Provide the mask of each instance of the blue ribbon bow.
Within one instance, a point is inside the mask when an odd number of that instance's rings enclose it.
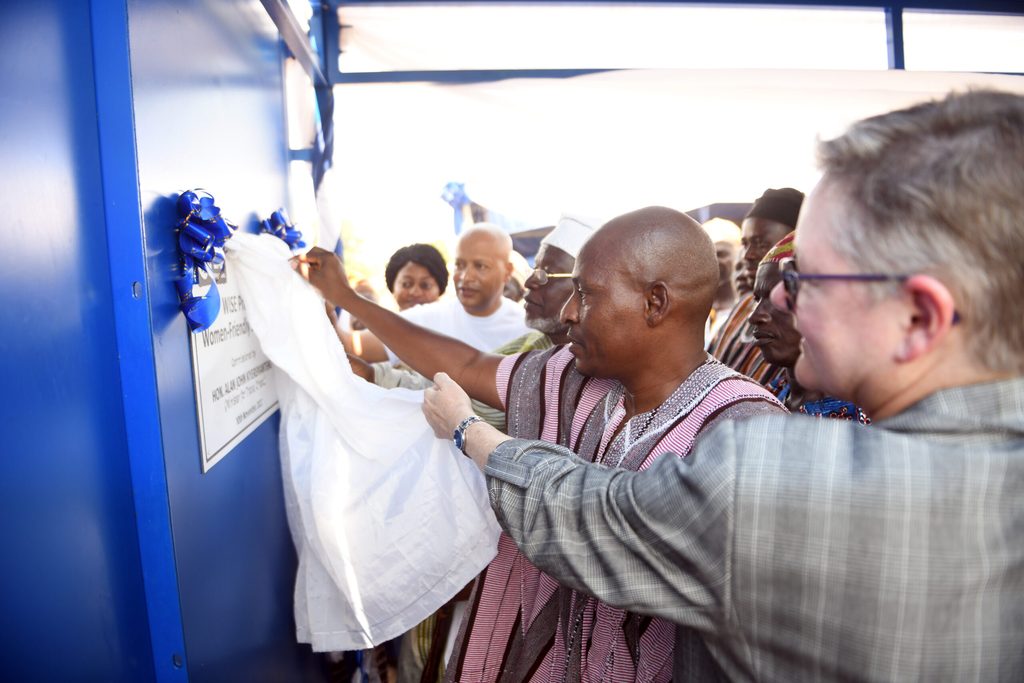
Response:
[[[302,233],[291,224],[284,207],[280,209],[272,213],[269,219],[261,221],[261,227],[262,231],[269,233],[285,241],[289,248],[294,251],[305,247],[306,245],[302,238]]]
[[[178,225],[178,245],[182,263],[182,275],[175,283],[179,297],[180,307],[192,332],[199,332],[208,328],[214,321],[219,313],[221,300],[216,281],[224,261],[223,246],[236,228],[222,217],[212,195],[203,190],[191,190],[180,194],[177,203],[179,218]],[[196,288],[207,287],[206,294],[197,294]]]
[[[470,201],[465,191],[464,183],[450,182],[443,188],[441,195],[442,199],[451,205],[454,210],[461,210],[462,206],[469,203]]]
[[[463,221],[463,207],[472,204],[465,191],[464,183],[453,182],[446,183],[440,197],[454,209],[454,229],[456,235],[460,234]]]

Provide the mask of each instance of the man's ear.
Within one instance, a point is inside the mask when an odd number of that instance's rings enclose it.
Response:
[[[654,327],[658,325],[667,317],[671,302],[668,288],[664,282],[660,281],[656,281],[647,285],[644,289],[644,313],[646,322],[649,327]]]
[[[506,271],[504,281],[507,284],[512,278],[514,271],[514,266],[510,259],[505,262]]]
[[[906,322],[902,343],[897,352],[896,360],[900,362],[909,362],[925,355],[940,345],[953,326],[956,313],[954,300],[950,291],[941,281],[932,276],[923,274],[910,277],[903,284],[903,291],[909,303],[909,318]]]

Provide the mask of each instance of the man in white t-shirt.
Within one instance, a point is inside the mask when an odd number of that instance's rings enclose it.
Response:
[[[508,234],[499,227],[488,223],[477,223],[462,234],[457,244],[453,278],[457,298],[444,298],[432,303],[413,307],[402,312],[403,316],[423,327],[458,339],[482,351],[489,351],[530,331],[525,322],[525,314],[522,306],[504,297],[503,290],[511,276],[513,267],[510,260],[512,241]],[[368,362],[388,360],[396,364],[400,359],[380,343],[372,333],[363,332],[360,336],[357,353],[346,343],[346,349]]]
[[[484,223],[475,225],[462,235],[457,245],[453,276],[457,299],[442,299],[429,304],[413,307],[403,312],[403,316],[421,326],[456,338],[481,350],[490,350],[528,332],[523,307],[503,296],[505,285],[512,276],[513,266],[511,262],[512,241],[508,234],[496,226]],[[388,350],[389,359],[394,363],[398,358]]]

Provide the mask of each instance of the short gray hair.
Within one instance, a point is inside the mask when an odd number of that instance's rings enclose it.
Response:
[[[1024,96],[989,90],[974,90],[862,120],[837,139],[819,143],[818,155],[825,185],[835,188],[846,200],[847,214],[839,218],[844,227],[836,238],[835,248],[851,263],[869,272],[933,274],[951,289],[966,332],[967,346],[982,367],[999,372],[1024,373]]]

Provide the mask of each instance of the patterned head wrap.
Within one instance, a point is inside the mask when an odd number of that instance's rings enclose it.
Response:
[[[787,258],[795,258],[795,231],[791,231],[770,249],[763,259],[760,261],[759,266],[771,263],[778,263]]]

